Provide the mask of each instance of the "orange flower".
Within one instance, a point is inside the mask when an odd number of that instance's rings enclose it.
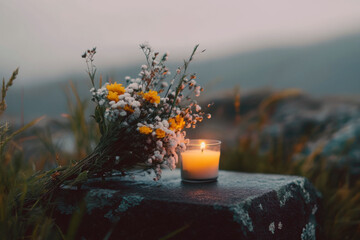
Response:
[[[159,128],[155,130],[157,131],[156,132],[157,138],[164,138],[166,134],[165,135],[165,131]]]
[[[117,102],[119,101],[118,96],[124,94],[125,92],[125,88],[121,85],[123,84],[117,84],[115,81],[115,83],[107,85],[106,88],[107,88],[109,92],[107,98],[110,100],[108,101],[113,101]]]
[[[131,106],[127,105],[125,105],[124,110],[128,112],[133,113],[134,111],[134,110]]]
[[[106,88],[108,89],[109,93],[112,92],[114,92],[118,94],[119,95],[121,95],[125,93],[125,88],[121,85],[123,84],[117,84],[115,81],[115,83],[107,85]]]
[[[109,101],[113,101],[118,102],[119,101],[119,97],[118,99],[119,95],[115,92],[109,91],[109,93],[107,97]]]
[[[184,118],[180,115],[176,115],[178,116],[169,119],[168,121],[170,125],[169,129],[173,131],[179,131],[183,129],[185,125],[185,123]]]
[[[140,133],[148,135],[148,134],[152,133],[153,130],[149,127],[145,126],[143,126],[139,128],[139,131]]]
[[[143,94],[143,98],[151,103],[158,103],[156,104],[160,103],[160,95],[159,97],[157,91],[150,90],[149,92]]]

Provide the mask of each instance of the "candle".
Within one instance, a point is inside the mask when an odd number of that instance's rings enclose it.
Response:
[[[207,181],[214,180],[218,177],[218,173],[220,154],[220,141],[212,140],[190,140],[190,142],[187,146],[187,150],[180,155],[182,155],[181,170],[181,176],[184,181]]]

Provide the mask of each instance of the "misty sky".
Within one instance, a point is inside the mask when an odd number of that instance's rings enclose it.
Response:
[[[73,72],[83,72],[85,68],[80,55],[87,48],[98,46],[97,68],[108,66],[124,66],[132,64],[143,57],[137,45],[147,41],[157,50],[170,52],[170,57],[177,59],[186,57],[197,42],[208,51],[199,58],[204,59],[259,48],[276,46],[309,44],[342,35],[360,31],[360,1],[343,1],[303,0],[299,1],[279,0],[252,1],[248,0],[221,1],[197,0],[166,1],[162,0],[142,1],[96,0],[33,0],[29,1],[11,0],[0,0],[0,76],[8,77],[13,69],[20,65],[20,82],[27,83],[36,80],[42,80]]]

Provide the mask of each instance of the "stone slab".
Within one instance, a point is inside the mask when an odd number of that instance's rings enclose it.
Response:
[[[319,231],[318,227],[320,203],[321,196],[306,178],[294,176],[263,174],[252,174],[224,171],[220,171],[218,181],[212,183],[194,184],[181,182],[179,169],[174,171],[164,171],[162,179],[155,183],[149,175],[130,177],[112,177],[105,180],[95,179],[91,180],[83,186],[81,190],[63,188],[56,193],[56,221],[65,233],[68,231],[71,218],[74,212],[80,213],[83,217],[76,237],[86,239],[103,239],[107,237],[111,239],[185,239],[315,239]]]

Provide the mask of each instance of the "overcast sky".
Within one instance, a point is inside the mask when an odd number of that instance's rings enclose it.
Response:
[[[259,48],[275,46],[309,44],[341,35],[360,31],[360,1],[354,0],[345,1],[313,0],[267,0],[261,1],[251,0],[217,1],[203,0],[182,0],[178,1],[164,0],[139,1],[103,0],[0,0],[0,76],[8,76],[13,69],[20,65],[22,82],[38,79],[42,80],[74,71],[79,72],[84,71],[84,64],[80,56],[85,49],[98,46],[97,67],[130,65],[143,57],[137,45],[147,40],[157,50],[170,52],[170,57],[177,59],[186,57],[196,43],[207,49],[203,59]]]

